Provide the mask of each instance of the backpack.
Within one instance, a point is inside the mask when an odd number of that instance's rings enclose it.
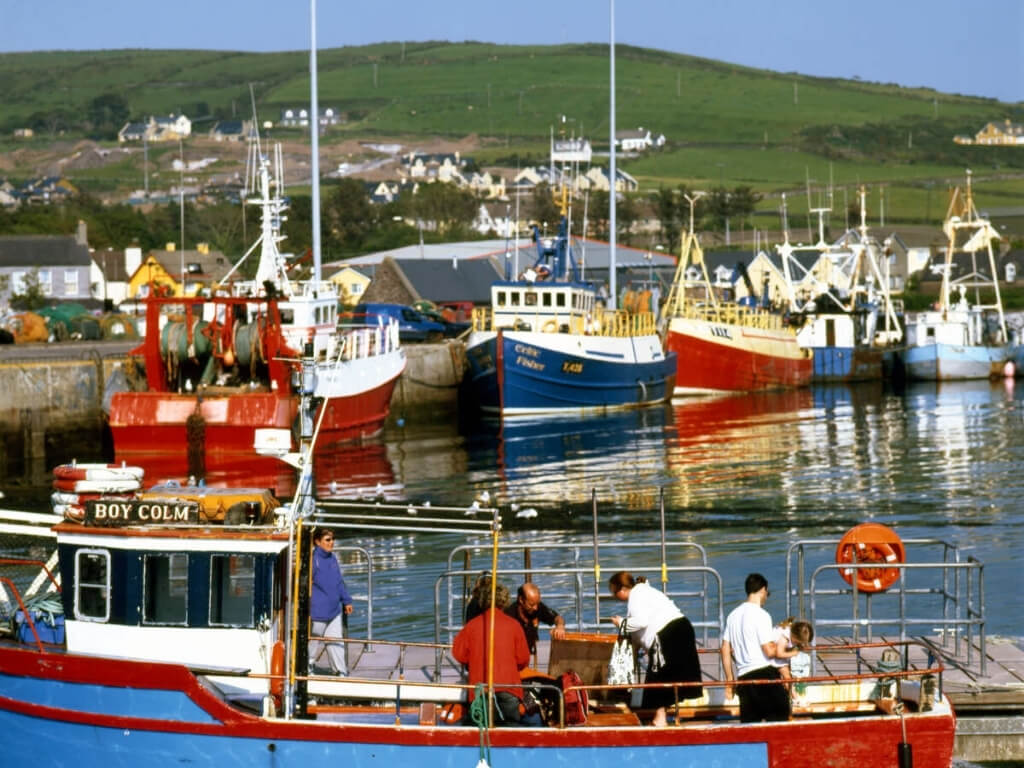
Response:
[[[577,673],[572,670],[567,670],[559,677],[559,683],[562,689],[565,707],[565,725],[579,725],[586,722],[589,701],[587,691],[574,687],[583,685],[583,681]]]

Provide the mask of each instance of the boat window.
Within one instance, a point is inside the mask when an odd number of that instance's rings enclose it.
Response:
[[[110,554],[105,550],[93,550],[83,549],[76,552],[75,565],[75,582],[76,586],[74,610],[76,618],[86,621],[108,621],[110,614]]]
[[[543,306],[550,307],[552,303],[552,293],[543,293]]]
[[[558,307],[565,307],[565,293],[558,293],[556,297],[556,303]]]
[[[531,291],[525,293],[524,298],[524,306],[536,306],[538,302],[538,293]]]
[[[282,324],[290,324],[294,323],[294,314],[293,310],[289,309],[281,309],[280,314]]]
[[[322,316],[321,307],[315,307],[314,310],[315,324],[320,324],[322,321]]]
[[[254,555],[212,555],[210,573],[210,625],[253,626],[253,602],[255,578],[255,568]]]
[[[187,621],[188,563],[187,555],[183,553],[172,554],[146,554],[143,558],[144,599],[142,620],[144,624],[179,624],[184,625]]]
[[[498,307],[507,305],[507,295],[505,291],[498,291],[496,294],[496,303]]]
[[[510,294],[510,305],[515,306],[519,306],[520,302],[520,295],[518,291],[512,291]]]

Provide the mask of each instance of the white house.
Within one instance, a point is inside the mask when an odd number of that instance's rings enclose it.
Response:
[[[616,144],[623,152],[641,152],[653,147],[659,147],[663,146],[666,140],[663,134],[653,135],[650,130],[640,127],[635,130],[627,130],[616,132]]]

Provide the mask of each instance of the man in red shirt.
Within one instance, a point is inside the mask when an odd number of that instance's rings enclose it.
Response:
[[[453,657],[468,667],[468,683],[473,686],[480,682],[486,686],[488,678],[488,656],[490,645],[490,631],[492,616],[494,623],[494,652],[493,675],[496,708],[495,725],[515,725],[538,726],[543,724],[538,713],[524,714],[522,704],[523,691],[519,685],[521,669],[527,666],[530,656],[525,636],[518,621],[503,613],[509,602],[508,590],[500,584],[495,586],[494,605],[497,610],[491,610],[491,586],[489,582],[479,591],[483,612],[467,623],[455,638],[452,650]],[[469,701],[473,700],[474,692],[470,690]]]

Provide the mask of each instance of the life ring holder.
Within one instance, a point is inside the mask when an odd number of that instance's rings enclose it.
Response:
[[[840,565],[851,564],[877,563],[881,567],[873,568],[841,568],[839,574],[848,584],[853,585],[856,578],[856,588],[861,592],[874,593],[884,591],[899,580],[901,569],[883,566],[906,562],[904,545],[894,530],[880,523],[869,522],[860,524],[847,531],[840,540],[836,550],[836,563]]]

